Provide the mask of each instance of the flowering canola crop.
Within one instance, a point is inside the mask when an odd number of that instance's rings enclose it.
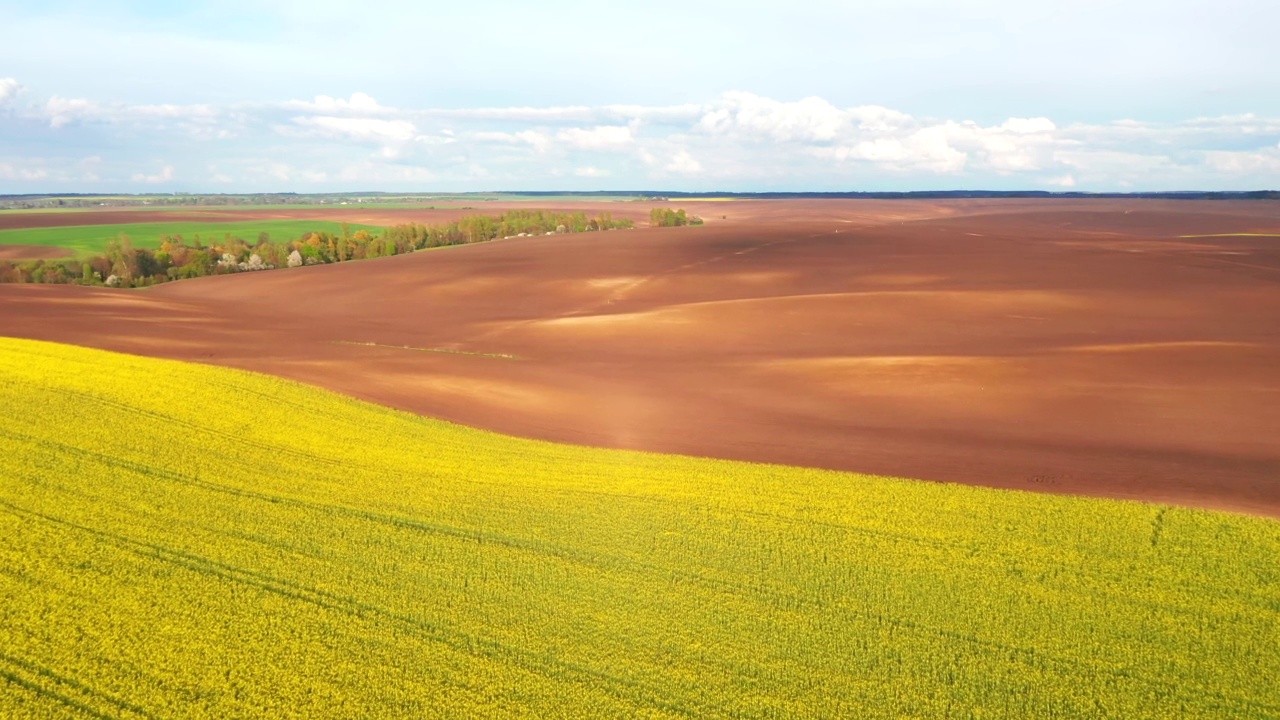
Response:
[[[567,446],[507,437],[388,410],[294,383],[248,373],[36,342],[0,338],[0,716],[11,718],[461,717],[1022,718],[1280,717],[1280,522],[1213,512],[900,480],[834,472]]]

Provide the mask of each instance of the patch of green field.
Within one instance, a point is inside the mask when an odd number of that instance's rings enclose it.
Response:
[[[220,242],[229,235],[243,239],[251,243],[256,242],[260,232],[268,232],[274,241],[295,240],[310,232],[340,233],[342,224],[332,221],[306,219],[302,220],[266,220],[223,222],[156,222],[0,230],[0,245],[32,245],[67,248],[78,254],[101,253],[108,243],[123,234],[128,236],[136,247],[157,247],[166,235],[181,236],[189,242],[198,237],[205,243]],[[349,224],[351,231],[380,229],[370,225]]]
[[[190,213],[197,212],[226,212],[272,210],[289,211],[293,210],[320,211],[328,210],[341,211],[349,211],[355,209],[435,209],[431,202],[399,201],[375,202],[351,202],[344,204],[337,202],[322,204],[317,203],[267,204],[190,205],[118,205],[107,208],[97,207],[34,208],[0,209],[0,216],[7,214],[70,214],[107,211],[125,213],[136,211]],[[453,205],[457,200],[439,201]]]
[[[1142,504],[1022,493],[801,469],[577,447],[512,438],[404,414],[262,375],[35,342],[0,340],[0,717],[204,717],[735,717],[1261,718],[1280,714],[1280,524],[1271,520]]]

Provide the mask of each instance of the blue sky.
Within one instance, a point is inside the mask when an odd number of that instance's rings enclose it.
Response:
[[[1280,188],[1280,3],[1259,0],[1014,2],[1008,0],[827,2],[502,2],[438,3],[276,0],[0,2],[0,193],[567,189],[792,190],[1028,189],[1131,190]]]

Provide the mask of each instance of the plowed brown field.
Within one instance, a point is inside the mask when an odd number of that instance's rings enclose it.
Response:
[[[302,380],[387,405],[514,434],[580,443],[854,470],[944,481],[1156,500],[1280,515],[1280,238],[1255,236],[1182,237],[1234,233],[1280,233],[1280,204],[1267,202],[1100,200],[918,202],[804,201],[683,204],[712,221],[706,226],[508,240],[378,260],[179,282],[141,292],[56,286],[0,286],[0,333],[246,368]]]
[[[53,259],[70,256],[71,252],[63,248],[32,245],[0,245],[0,260],[10,260]]]

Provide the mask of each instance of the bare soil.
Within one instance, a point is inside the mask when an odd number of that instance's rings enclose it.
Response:
[[[0,245],[0,260],[53,259],[72,256],[72,252],[64,248],[33,245]]]
[[[1280,203],[1140,200],[864,201],[808,200],[687,204],[708,226],[517,239],[368,261],[179,282],[144,291],[0,285],[0,333],[257,370],[289,377],[406,410],[514,434],[569,442],[831,468],[991,486],[1139,499],[1280,515],[1280,238],[1180,236],[1280,231]]]

